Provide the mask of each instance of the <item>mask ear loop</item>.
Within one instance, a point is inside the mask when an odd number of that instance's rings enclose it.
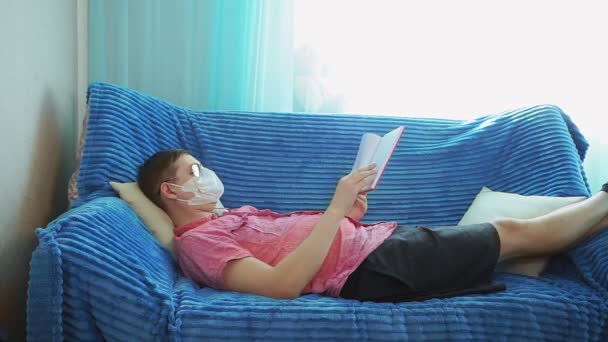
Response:
[[[182,187],[183,189],[183,185],[173,184],[175,183],[165,182],[169,185],[177,187],[181,189]],[[176,199],[177,201],[186,202],[188,202],[188,200],[177,198]]]

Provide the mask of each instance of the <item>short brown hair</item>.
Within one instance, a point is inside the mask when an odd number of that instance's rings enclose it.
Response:
[[[164,206],[161,200],[160,193],[160,187],[162,183],[174,177],[176,172],[175,162],[183,155],[187,154],[192,155],[189,151],[181,149],[171,149],[157,152],[146,160],[139,168],[138,172],[137,183],[144,194],[156,205],[164,209]]]

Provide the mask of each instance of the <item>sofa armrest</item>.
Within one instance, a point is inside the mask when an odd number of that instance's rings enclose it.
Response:
[[[62,215],[45,228],[35,230],[40,242],[32,256],[27,307],[27,326],[28,340],[63,339],[95,339],[112,337],[118,331],[137,340],[150,340],[161,339],[168,332],[159,330],[167,326],[166,321],[173,309],[172,289],[177,275],[176,268],[171,256],[147,229],[125,201],[113,197],[104,197],[87,203]],[[134,320],[130,317],[146,318]]]

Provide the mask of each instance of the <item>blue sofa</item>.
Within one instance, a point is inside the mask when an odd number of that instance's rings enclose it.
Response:
[[[186,148],[217,173],[227,187],[222,201],[227,208],[248,204],[281,212],[303,209],[325,209],[341,176],[349,172],[363,132],[384,133],[399,125],[408,126],[377,191],[369,194],[369,210],[363,222],[393,220],[406,225],[456,225],[482,187],[525,195],[588,196],[590,192],[581,163],[588,145],[572,120],[556,106],[538,106],[478,117],[469,121],[401,117],[291,113],[207,112],[191,110],[133,90],[106,83],[92,83],[88,93],[89,118],[82,162],[78,176],[79,198],[69,211],[36,232],[40,242],[32,255],[27,307],[27,336],[30,341],[80,340],[84,341],[291,340],[406,340],[608,341],[608,233],[602,233],[578,247],[552,259],[546,271],[538,278],[496,272],[496,279],[507,284],[506,292],[393,304],[355,301],[310,294],[293,300],[280,300],[201,287],[183,276],[178,267],[130,207],[111,188],[108,181],[129,182],[135,180],[138,165],[159,149]]]

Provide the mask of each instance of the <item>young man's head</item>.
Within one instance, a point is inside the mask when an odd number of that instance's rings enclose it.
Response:
[[[165,211],[171,218],[175,225],[181,225],[203,216],[208,216],[216,206],[219,199],[223,192],[223,186],[213,171],[204,168],[201,163],[186,150],[175,149],[160,151],[153,155],[140,166],[138,174],[138,184],[144,194],[154,203]]]

